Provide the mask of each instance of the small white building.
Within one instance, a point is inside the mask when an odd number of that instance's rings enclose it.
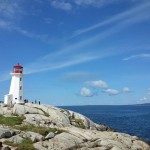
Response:
[[[13,69],[12,73],[9,74],[12,76],[11,83],[10,87],[9,94],[5,95],[4,98],[4,104],[11,104],[20,103],[24,103],[23,96],[23,68],[19,63],[13,67]]]

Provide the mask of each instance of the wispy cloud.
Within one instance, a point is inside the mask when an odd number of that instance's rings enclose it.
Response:
[[[50,2],[51,6],[57,9],[59,9],[67,11],[73,10],[72,9],[81,6],[79,7],[91,6],[98,7],[102,6],[107,5],[116,1],[119,1],[117,0],[106,0],[108,1],[100,0],[71,0],[73,1],[67,0],[63,1],[57,0],[47,0]]]
[[[23,6],[24,0],[7,0],[3,1],[0,1],[0,29],[6,30],[9,31],[14,31],[19,33],[24,36],[31,38],[39,39],[40,40],[48,43],[49,41],[50,43],[50,40],[47,34],[38,34],[31,32],[28,31],[20,27],[16,24],[16,21],[17,19],[22,20],[23,15],[27,14],[26,13],[23,9]]]
[[[81,41],[77,41],[77,42],[73,44],[69,44],[65,47],[64,48],[59,50],[55,53],[53,54],[51,53],[44,56],[36,61],[31,63],[31,64],[25,66],[27,74],[32,73],[39,72],[56,69],[63,68],[82,63],[97,59],[99,59],[118,54],[123,52],[112,50],[111,51],[106,49],[102,50],[96,49],[89,49],[87,50],[87,46],[95,42],[105,38],[116,32],[117,32],[128,25],[141,21],[145,20],[146,18],[150,16],[149,12],[148,15],[142,16],[143,14],[140,17],[140,13],[143,12],[145,13],[150,11],[148,8],[150,7],[150,3],[146,4],[138,7],[133,9],[134,10],[124,13],[127,14],[131,14],[129,15],[125,15],[126,20],[121,19],[122,15],[118,18],[123,21],[120,22],[115,26],[103,32],[97,34],[89,38],[85,38],[85,39]],[[47,35],[40,35],[31,33],[21,28],[14,26],[10,23],[5,21],[1,22],[0,23],[0,27],[6,27],[11,30],[14,30],[22,34],[31,38],[38,38],[42,40],[48,40],[48,39]],[[89,55],[87,51],[91,51]],[[112,22],[110,21],[108,20],[108,22]],[[130,12],[134,11],[133,12],[133,13]]]
[[[38,39],[45,42],[49,43],[50,41],[50,40],[47,34],[38,34],[31,32],[28,31],[16,26],[11,26],[10,29],[14,30],[27,37],[32,38]]]
[[[150,15],[144,15],[144,13],[148,14],[150,11],[150,2],[148,2],[144,3],[144,4],[126,11],[116,15],[102,22],[100,22],[96,24],[83,29],[76,30],[73,35],[72,37],[75,37],[84,33],[86,33],[101,27],[114,23],[121,23],[123,20],[123,23],[129,24],[136,23],[136,22],[142,20],[140,21],[147,20],[149,16],[150,18]],[[122,23],[121,25],[123,25]]]
[[[11,30],[11,28],[14,24],[17,18],[19,18],[23,13],[22,6],[21,8],[22,1],[15,0],[17,1],[11,0],[1,0],[0,3],[0,28],[3,29]]]
[[[36,62],[30,64],[24,67],[26,68],[25,72],[26,74],[30,74],[32,73],[46,71],[50,70],[54,70],[63,68],[68,67],[79,64],[87,62],[93,60],[100,58],[97,56],[86,54],[78,54],[76,55],[69,55],[66,57],[63,55],[58,56],[60,57],[55,57],[53,54],[53,58],[54,59],[50,60],[49,57],[47,57],[45,59],[41,59]]]
[[[23,0],[1,0],[0,3],[0,17],[7,19],[12,19],[13,21],[16,17],[17,16],[20,14],[24,14],[24,10],[23,12],[22,7]]]
[[[104,49],[101,51],[99,51],[99,52],[94,49],[89,49],[87,50],[91,52],[90,53],[85,50],[84,45],[78,43],[74,43],[76,44],[66,45],[68,46],[60,50],[58,50],[54,53],[47,54],[36,61],[30,64],[25,66],[26,70],[27,75],[28,74],[32,73],[45,71],[58,69],[61,68],[69,67],[74,65],[83,63],[98,59],[103,59],[111,56],[116,55],[119,53],[122,53],[122,51],[116,52],[117,51],[113,51],[117,49],[117,48],[108,49]],[[88,74],[81,72],[75,72],[71,74],[68,74],[68,78],[73,76],[76,77],[80,75],[83,76]],[[129,50],[131,50],[130,48]],[[88,42],[87,43],[88,45]],[[127,49],[126,50],[127,52]]]
[[[102,0],[74,0],[74,3],[80,6],[88,6],[101,7],[105,5],[106,5],[119,1],[117,0],[106,0],[108,1],[104,0],[106,1]]]
[[[103,22],[101,22],[92,26],[88,27],[84,29],[78,30],[73,34],[73,37],[79,35],[93,30],[99,28],[103,26],[106,26],[111,23],[118,23],[105,31],[99,33],[89,38],[87,38],[81,42],[79,42],[72,45],[75,47],[79,47],[89,43],[89,44],[98,40],[99,42],[102,38],[103,39],[124,28],[137,22],[147,20],[150,16],[150,12],[149,7],[150,9],[150,3],[146,2],[148,3],[139,6],[130,10],[115,16]],[[15,24],[9,20],[0,19],[0,28],[4,28],[8,30],[13,30],[18,32],[21,34],[30,38],[37,38],[43,41],[49,42],[50,40],[47,34],[40,35],[35,33],[28,32],[28,31],[19,27]],[[49,1],[52,3],[68,3],[70,2],[59,1],[53,0],[55,1]],[[15,13],[15,9],[13,9],[14,13],[14,15],[17,11]],[[86,2],[81,2],[84,3]],[[91,3],[93,2],[88,2]],[[13,8],[15,8],[14,6]]]
[[[117,4],[117,3],[122,1],[118,0],[48,0],[54,8],[64,10],[66,11],[78,8],[80,7],[81,8],[94,7],[98,8],[112,4]],[[125,1],[136,2],[141,0],[123,0]]]
[[[110,27],[107,27],[106,30],[101,31],[103,32],[99,32],[93,36],[89,36],[91,37],[85,39],[80,42],[77,43],[73,45],[76,48],[81,47],[86,45],[90,45],[92,43],[100,42],[100,41],[105,39],[107,37],[111,36],[111,35],[120,31],[123,29],[128,27],[129,26],[133,25],[133,24],[145,21],[149,18],[150,18],[150,2],[148,3],[147,3],[132,9],[132,11],[130,10],[131,11],[124,13],[129,15],[125,15],[125,17],[123,18],[122,19],[123,15],[121,15],[120,20],[120,21],[116,22],[118,23]],[[113,51],[109,51],[109,55],[115,55],[121,52],[122,51],[115,51],[111,50]],[[106,49],[105,54],[107,51]],[[67,50],[66,48],[65,52]],[[109,23],[109,20],[108,21]],[[93,28],[92,29],[93,31]]]
[[[71,3],[63,1],[53,0],[52,1],[50,0],[51,5],[55,8],[60,9],[67,11],[68,11],[72,9],[72,7]]]
[[[139,59],[145,59],[150,58],[150,54],[139,54],[137,55],[133,55],[125,58],[122,60],[128,61],[126,60]]]
[[[50,41],[50,40],[47,34],[43,34],[39,35],[41,34],[35,34],[37,33],[30,32],[17,26],[11,22],[0,19],[0,28],[3,29],[10,31],[15,31],[21,34],[22,35],[27,37],[30,38],[38,39],[45,42],[49,43]]]
[[[73,72],[69,72],[64,75],[63,79],[76,82],[79,81],[84,81],[92,78],[98,75],[98,73],[89,72],[81,71],[77,71]]]
[[[5,29],[10,30],[12,25],[12,22],[6,21],[2,19],[0,19],[0,29]]]
[[[56,57],[54,52],[53,55],[48,57],[44,56],[45,57],[42,57],[36,61],[29,64],[24,65],[24,74],[30,74],[42,72],[47,71],[61,69],[68,67],[70,67],[74,65],[77,65],[82,63],[86,63],[86,62],[94,60],[99,59],[99,57],[89,53],[89,54],[80,53],[75,55],[69,54],[67,56],[63,54],[58,56],[56,52]],[[9,79],[9,73],[1,74],[0,78],[2,79],[0,81],[4,81]],[[75,74],[74,75],[74,76],[85,75],[84,73],[79,72]]]
[[[76,50],[76,49],[73,45],[73,47],[70,46],[69,48],[71,50],[66,50],[63,49],[55,52],[56,53],[51,53],[44,56],[29,64],[24,65],[24,70],[25,74],[29,74],[42,72],[51,70],[55,70],[64,68],[74,66],[72,65],[77,65],[83,63],[84,63],[98,59],[101,59],[106,57],[110,55],[110,53],[104,53],[100,55],[96,54],[98,53],[93,53],[93,50],[88,50],[92,52],[86,52],[86,53],[82,50],[81,52],[77,51],[73,51]],[[83,76],[83,73],[82,74]]]
[[[87,47],[85,51],[84,44],[83,45],[79,43],[74,43],[76,44],[71,44],[64,48],[56,51],[55,53],[51,53],[44,56],[37,60],[37,61],[30,64],[24,67],[27,68],[26,71],[27,74],[38,72],[46,71],[49,70],[53,70],[67,67],[87,62],[98,59],[102,59],[111,55],[113,55],[111,52],[107,51],[105,51],[101,54],[94,49],[88,49],[88,51],[87,52]],[[88,44],[87,42],[86,44]]]

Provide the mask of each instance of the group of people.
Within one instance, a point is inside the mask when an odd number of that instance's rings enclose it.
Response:
[[[7,146],[4,147],[2,144],[2,142],[0,142],[0,150],[11,150],[11,148]]]
[[[37,102],[40,106],[41,102],[40,100],[36,100],[33,102],[31,103],[34,104],[32,103],[37,104]],[[28,99],[26,99],[25,98],[24,103],[28,103]]]
[[[41,102],[40,100],[37,101],[36,99],[34,103],[37,104],[37,102],[40,106]],[[33,102],[32,103],[33,105]]]

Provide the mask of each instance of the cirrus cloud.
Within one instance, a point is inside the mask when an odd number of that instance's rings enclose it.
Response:
[[[89,6],[100,7],[114,3],[115,3],[120,0],[74,0],[74,2],[76,5],[83,6]]]
[[[53,7],[57,9],[61,9],[67,11],[71,10],[72,8],[72,7],[71,3],[62,1],[54,0],[50,2]]]
[[[0,3],[0,17],[7,19],[15,19],[16,17],[16,15],[24,14],[24,11],[22,9],[22,5],[23,1],[21,0],[1,0]]]
[[[150,58],[150,54],[137,54],[139,55],[134,55],[124,58],[123,60],[127,61],[128,60],[137,59],[141,59]]]

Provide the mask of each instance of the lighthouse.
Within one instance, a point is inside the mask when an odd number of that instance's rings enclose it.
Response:
[[[5,95],[4,99],[4,103],[7,104],[9,104],[24,103],[23,98],[23,68],[19,63],[13,67],[13,71],[9,74],[12,76],[11,83],[10,87],[9,94]]]

